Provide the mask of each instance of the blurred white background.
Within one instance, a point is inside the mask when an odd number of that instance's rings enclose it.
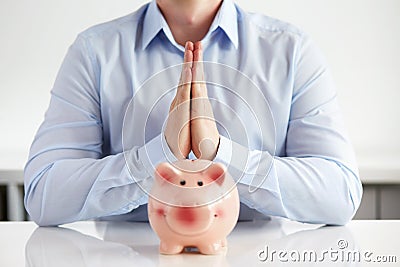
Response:
[[[400,129],[399,125],[400,105],[398,101],[400,94],[400,0],[274,0],[252,1],[236,0],[244,10],[260,12],[273,17],[293,23],[311,35],[324,53],[331,67],[347,126],[360,164],[364,166],[378,165],[382,167],[393,168],[400,165]],[[121,0],[117,1],[95,0],[28,0],[0,0],[0,168],[22,168],[31,142],[48,106],[50,91],[63,58],[68,48],[78,33],[93,25],[131,13],[147,1],[141,0]]]

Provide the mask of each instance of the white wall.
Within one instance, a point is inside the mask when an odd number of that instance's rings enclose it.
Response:
[[[400,106],[397,102],[400,96],[400,0],[274,0],[252,1],[236,0],[245,10],[256,11],[291,22],[308,32],[317,42],[327,57],[332,69],[349,132],[358,156],[362,162],[377,161],[386,163],[393,154],[400,152],[400,129],[399,124]],[[79,32],[92,25],[127,14],[137,9],[146,0],[121,0],[117,1],[93,0],[1,0],[0,5],[0,167],[9,164],[23,166],[23,161],[35,132],[41,122],[49,100],[49,93],[59,67],[68,47]],[[389,162],[398,162],[398,155]]]

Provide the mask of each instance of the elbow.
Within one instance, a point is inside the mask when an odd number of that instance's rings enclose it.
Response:
[[[351,213],[346,223],[350,221],[355,215],[361,203],[362,199],[363,192],[363,188],[359,175],[353,175],[351,176],[350,181],[348,187],[349,188],[348,193],[348,201],[349,210]]]
[[[315,210],[313,215],[311,214],[299,220],[306,223],[310,223],[323,224],[333,226],[341,226],[345,225],[352,220],[358,208],[358,203],[357,205],[353,202],[344,200],[339,202],[337,201],[329,201],[323,205],[320,204],[318,210]]]
[[[326,224],[330,225],[344,225],[351,221],[354,217],[361,203],[363,191],[362,184],[358,176],[356,175],[351,175],[348,181],[347,185],[347,189],[344,197],[338,199],[342,199],[342,201],[339,201],[334,209],[335,213]]]
[[[50,210],[43,207],[46,205],[43,205],[45,200],[44,185],[43,183],[46,177],[43,177],[47,174],[42,173],[34,178],[30,180],[25,172],[25,188],[24,205],[26,210],[29,215],[30,220],[34,221],[38,226],[55,226],[59,225],[59,224],[52,215]]]
[[[304,214],[297,217],[288,217],[301,222],[315,224],[321,224],[333,226],[341,226],[345,225],[353,219],[356,209],[352,203],[346,203],[344,202],[340,203],[334,202],[336,203],[330,203],[320,204],[318,208],[310,210]]]
[[[28,179],[27,178],[25,173],[25,186],[24,205],[26,210],[29,216],[29,219],[33,221],[39,226],[46,226],[44,222],[42,220],[42,207],[41,209],[42,203],[42,197],[38,196],[41,195],[35,191],[39,190],[36,183],[35,187],[31,182],[27,184]]]
[[[312,201],[318,204],[309,205],[313,207],[307,211],[301,221],[311,223],[315,223],[336,226],[341,226],[345,225],[353,219],[361,203],[363,189],[359,177],[356,175],[352,174],[346,176],[345,182],[335,189],[336,193],[332,194],[326,193],[323,198],[320,193],[317,198]],[[328,189],[332,191],[332,188]]]
[[[326,225],[338,226],[342,226],[345,225],[352,220],[356,211],[356,209],[349,202],[348,204],[344,204],[339,207],[337,207],[335,214],[329,215],[325,222]]]
[[[27,193],[25,196],[25,207],[29,215],[30,220],[34,221],[38,226],[42,227],[55,226],[59,225],[56,221],[52,220],[49,220],[48,216],[44,216],[46,215],[43,211],[41,207],[41,200],[36,197],[31,193]]]
[[[57,226],[59,224],[53,223],[52,223],[43,219],[43,217],[33,212],[29,212],[29,210],[28,213],[30,217],[31,220],[35,222],[38,226],[43,227]],[[26,209],[28,210],[28,208]]]
[[[32,213],[32,207],[31,209],[28,205],[26,208],[31,220],[35,222],[38,226],[43,227],[49,227],[61,225],[55,220],[48,219],[47,216],[42,216],[42,214],[41,212],[37,212],[33,211]]]

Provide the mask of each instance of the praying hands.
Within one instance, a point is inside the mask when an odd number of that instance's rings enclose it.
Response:
[[[184,62],[179,83],[176,94],[171,104],[167,123],[164,134],[167,142],[171,150],[177,159],[186,159],[191,150],[198,159],[213,160],[216,155],[219,143],[220,136],[215,122],[211,104],[208,98],[207,89],[204,79],[204,71],[202,62],[203,58],[201,42],[192,43],[186,41],[184,58]]]

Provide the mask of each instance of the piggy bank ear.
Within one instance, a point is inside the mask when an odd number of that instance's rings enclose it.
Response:
[[[160,164],[156,167],[155,174],[156,180],[158,180],[162,182],[166,181],[170,181],[175,177],[179,175],[179,171],[174,168],[171,164],[165,162]]]
[[[214,180],[218,185],[222,185],[222,184],[224,181],[225,177],[226,169],[224,165],[220,163],[213,163],[204,171],[204,175],[212,180]]]

